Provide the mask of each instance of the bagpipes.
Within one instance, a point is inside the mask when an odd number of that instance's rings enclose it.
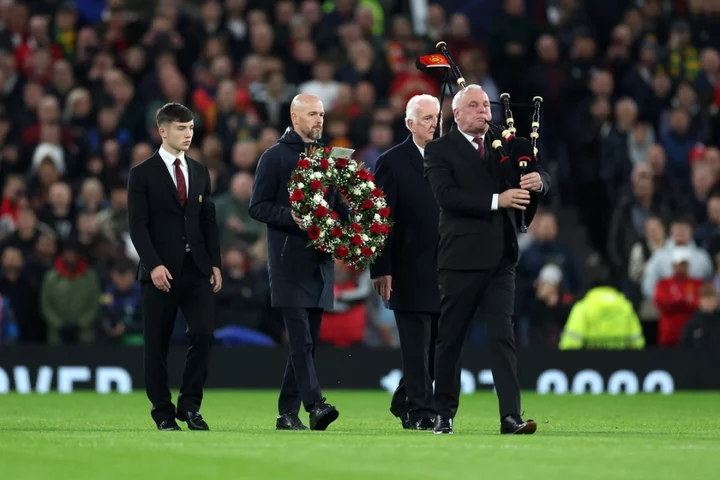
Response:
[[[489,126],[501,131],[502,140],[495,138],[492,128],[488,129],[491,147],[501,155],[501,164],[510,158],[519,169],[520,178],[533,170],[533,163],[537,163],[539,154],[538,143],[540,136],[540,120],[543,97],[535,96],[532,104],[511,103],[509,93],[501,93],[500,102],[490,101],[491,105],[503,105],[506,127],[487,121]],[[450,71],[455,76],[457,85],[462,89],[466,88],[466,82],[460,70],[451,57],[444,41],[439,41],[436,46],[439,53],[419,57],[416,62],[416,67],[420,70],[427,73],[434,68],[440,68],[445,70],[445,77],[443,81],[440,96],[440,113],[435,135],[439,136],[442,119],[442,107],[446,86],[449,90],[450,96],[454,95],[450,78]],[[530,139],[516,136],[515,122],[511,107],[533,107]],[[527,227],[524,210],[521,210],[519,231],[523,233],[527,232]],[[506,146],[509,153],[506,153]]]

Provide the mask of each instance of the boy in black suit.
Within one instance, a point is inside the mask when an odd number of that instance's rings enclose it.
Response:
[[[211,188],[209,172],[203,164],[184,156],[191,144],[194,125],[192,112],[182,104],[170,103],[159,109],[156,118],[163,144],[154,155],[130,170],[128,192],[128,208],[131,239],[140,257],[137,277],[142,283],[142,305],[144,326],[145,374],[147,396],[152,403],[152,416],[160,430],[181,430],[174,418],[187,422],[191,430],[209,430],[199,411],[203,395],[213,339],[214,301],[213,293],[219,291],[222,285],[219,239],[214,204],[210,198]],[[173,404],[168,386],[167,355],[178,307],[182,309],[188,325],[189,347],[177,408]]]

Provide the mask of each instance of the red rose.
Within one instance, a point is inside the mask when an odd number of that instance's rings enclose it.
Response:
[[[382,190],[378,188],[376,188],[372,190],[371,195],[375,198],[380,198],[383,194]]]
[[[333,237],[338,238],[342,237],[343,233],[343,229],[340,227],[337,226],[333,228],[330,234]]]
[[[385,208],[381,208],[378,212],[378,213],[382,218],[386,218],[388,217],[390,213],[390,209],[386,207]]]
[[[371,182],[375,183],[375,177],[371,174],[369,174],[367,179],[370,183]]]
[[[361,250],[362,255],[366,258],[370,258],[371,257],[373,253],[370,247],[363,247]]]
[[[349,253],[349,251],[348,247],[340,245],[336,250],[336,253],[337,257],[342,258],[346,257]]]
[[[363,241],[360,235],[356,234],[352,237],[351,242],[352,244],[358,246],[362,245],[363,243]]]
[[[323,218],[327,216],[328,212],[327,208],[321,205],[319,206],[318,206],[314,213],[315,217],[318,218]]]
[[[319,227],[315,225],[313,225],[308,228],[307,232],[310,239],[315,240],[319,238],[321,231]]]
[[[332,148],[328,146],[325,146],[323,150],[325,154],[329,154],[331,152]]]
[[[356,233],[360,233],[364,230],[362,226],[359,224],[355,222],[353,222],[351,226],[351,227]]]
[[[298,161],[298,167],[302,168],[302,169],[306,170],[310,168],[310,164],[309,160],[305,159],[302,159]]]
[[[314,180],[310,182],[310,186],[311,190],[318,190],[322,189],[322,183],[318,180]]]
[[[386,235],[388,234],[390,229],[388,225],[386,224],[380,226],[380,233]]]
[[[363,202],[361,206],[364,209],[368,210],[372,208],[373,208],[374,204],[372,200],[368,199]]]
[[[326,195],[327,194],[329,189],[327,188],[329,187],[324,187],[322,190],[323,195]]]
[[[333,220],[337,220],[339,217],[339,216],[335,211],[331,211],[331,217]]]
[[[337,159],[335,163],[336,167],[341,168],[343,168],[347,166],[348,162],[348,160],[344,158],[339,158],[341,159]]]
[[[369,173],[367,170],[363,169],[362,169],[357,172],[357,177],[362,180],[367,180]]]
[[[381,232],[381,225],[377,223],[373,223],[373,224],[370,229],[370,233],[375,234],[380,234]]]
[[[294,189],[290,197],[290,201],[292,202],[296,202],[300,201],[304,199],[304,193],[299,189]]]
[[[319,166],[321,170],[327,170],[329,167],[329,163],[327,159],[321,159],[319,163]]]

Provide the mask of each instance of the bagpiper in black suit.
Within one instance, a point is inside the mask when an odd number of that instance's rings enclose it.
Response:
[[[478,307],[487,326],[492,370],[499,403],[502,433],[535,433],[536,422],[522,420],[513,323],[512,319],[515,290],[515,267],[518,259],[517,212],[525,208],[527,225],[532,221],[539,196],[546,194],[550,187],[550,176],[534,161],[534,171],[525,176],[517,189],[520,174],[514,166],[522,146],[531,146],[526,139],[516,139],[518,148],[509,159],[503,159],[491,147],[493,138],[501,139],[501,131],[488,131],[491,112],[488,96],[478,85],[470,85],[456,94],[452,104],[456,125],[447,135],[428,143],[425,152],[425,173],[440,207],[438,261],[441,304],[435,367],[436,380],[434,397],[437,414],[433,433],[453,433],[453,420],[459,406],[461,354],[470,322]],[[525,148],[525,154],[532,156],[531,148]]]
[[[142,284],[142,306],[144,329],[144,367],[147,396],[152,403],[151,414],[159,430],[181,430],[174,418],[187,422],[191,430],[209,430],[200,413],[200,409],[213,340],[215,299],[213,293],[220,290],[222,284],[220,247],[214,204],[210,198],[211,188],[207,167],[185,156],[193,136],[193,114],[183,105],[171,103],[164,106],[157,112],[157,122],[163,145],[154,155],[131,169],[128,184],[128,208],[130,236],[140,258],[138,277]],[[177,408],[173,405],[168,384],[167,356],[178,307],[183,311],[188,326],[189,346]]]
[[[314,356],[319,334],[323,311],[334,306],[334,261],[329,254],[307,246],[309,239],[306,231],[300,229],[298,221],[291,210],[287,185],[302,153],[312,147],[321,136],[324,112],[322,102],[314,96],[302,94],[295,97],[291,105],[293,128],[288,128],[276,144],[263,153],[259,160],[250,201],[249,213],[253,219],[267,224],[268,261],[271,292],[271,306],[281,310],[289,340],[289,354],[279,396],[276,428],[284,430],[307,430],[298,417],[301,401],[309,416],[311,430],[324,430],[339,417],[338,409],[326,402],[322,395],[314,365]],[[344,219],[352,213],[339,192],[330,190],[326,199],[331,207]]]
[[[406,140],[381,155],[376,164],[376,185],[384,191],[390,209],[393,225],[382,253],[371,266],[370,270],[376,290],[394,313],[399,335],[402,355],[403,376],[392,398],[390,411],[400,419],[405,429],[432,430],[435,413],[433,406],[433,373],[434,351],[440,307],[440,298],[438,286],[436,253],[438,238],[439,209],[423,171],[423,152],[426,145],[433,137],[439,112],[439,102],[434,96],[418,95],[408,102],[406,123],[412,133]]]

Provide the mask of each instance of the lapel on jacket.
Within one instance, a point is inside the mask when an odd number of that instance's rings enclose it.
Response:
[[[486,175],[489,169],[482,163],[490,160],[489,153],[487,150],[487,142],[485,142],[486,149],[485,158],[481,158],[478,152],[459,130],[456,126],[454,126],[447,135],[453,142],[460,155],[467,163],[471,164],[476,171],[482,175]]]
[[[176,185],[165,163],[159,153],[158,151],[155,155],[154,162],[155,167],[158,171],[158,175],[162,184],[164,184],[166,189],[169,189],[171,195],[174,199],[176,205],[182,209],[184,208],[180,202]],[[192,197],[195,180],[195,173],[192,161],[185,155],[185,161],[187,162],[188,172],[188,177],[185,182],[188,183],[188,187],[187,202]]]
[[[424,177],[424,159],[413,139],[411,133],[403,143],[404,148],[406,149],[408,162]]]

